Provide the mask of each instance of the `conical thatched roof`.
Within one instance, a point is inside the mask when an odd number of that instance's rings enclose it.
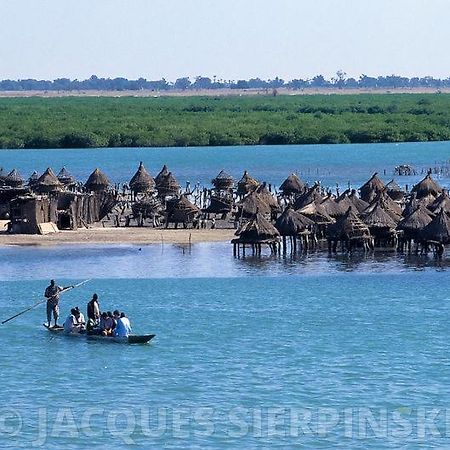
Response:
[[[279,232],[283,236],[293,236],[305,230],[314,224],[314,222],[305,216],[294,210],[291,207],[287,207],[276,221],[275,226]]]
[[[249,192],[238,204],[238,215],[242,217],[252,217],[258,212],[263,215],[271,213],[271,207],[255,192]]]
[[[446,213],[450,213],[450,198],[446,190],[443,190],[443,191],[432,203],[428,205],[428,209],[434,213],[435,213],[439,212],[443,208]]]
[[[169,172],[165,175],[161,176],[160,177],[158,173],[158,181],[156,184],[156,188],[160,197],[173,196],[178,195],[180,191],[180,186],[178,182],[171,172]]]
[[[298,197],[297,198],[294,203],[294,209],[298,210],[311,203],[314,202],[318,204],[322,202],[324,199],[320,192],[320,185],[316,183],[310,188],[305,192]]]
[[[377,173],[374,173],[370,179],[360,188],[360,197],[365,201],[370,203],[376,196],[380,192],[385,189],[385,184],[378,178]]]
[[[57,178],[61,183],[65,185],[69,185],[75,183],[76,180],[75,179],[65,167],[64,165],[59,172],[57,176]]]
[[[5,185],[13,187],[18,187],[23,185],[23,179],[22,177],[16,169],[13,169],[6,177],[4,181]]]
[[[378,193],[374,199],[366,209],[363,213],[368,214],[378,205],[384,210],[396,221],[400,220],[400,217],[402,213],[402,209],[396,202],[392,200],[392,198],[387,195],[386,191],[381,191],[383,192]]]
[[[283,195],[300,194],[304,192],[307,186],[300,179],[297,175],[293,173],[287,177],[281,185],[279,189],[282,191]]]
[[[311,202],[311,203],[298,210],[297,211],[310,219],[317,224],[327,224],[335,222],[335,221],[325,210],[321,205],[315,202]]]
[[[270,240],[277,240],[280,235],[277,229],[261,214],[258,211],[253,218],[243,225],[236,231],[235,235],[239,236],[240,240],[254,242]]]
[[[162,169],[161,170],[154,179],[156,186],[162,181],[162,179],[166,177],[169,173],[168,167],[164,164]]]
[[[34,186],[39,178],[40,176],[37,171],[33,171],[33,172],[30,176],[28,180],[29,187],[30,186]]]
[[[255,179],[249,175],[247,171],[244,171],[244,173],[240,181],[238,182],[237,187],[237,194],[240,195],[245,195],[253,191],[258,187],[260,183]]]
[[[351,206],[347,211],[345,215],[337,219],[335,223],[328,226],[327,233],[329,237],[336,239],[348,239],[365,238],[370,236],[370,232],[368,227],[359,219]]]
[[[212,180],[212,183],[216,189],[224,190],[231,189],[233,188],[234,184],[234,178],[229,174],[223,170],[221,170],[217,176]]]
[[[35,187],[40,188],[42,188],[47,191],[50,190],[56,190],[61,188],[62,184],[58,179],[53,172],[51,168],[47,168],[45,172],[40,176],[36,182]]]
[[[403,230],[412,234],[415,234],[424,229],[432,220],[429,214],[425,207],[420,205],[413,213],[401,220],[397,226],[398,229]]]
[[[257,193],[260,198],[268,205],[269,205],[272,211],[280,211],[280,207],[277,200],[270,192],[267,187],[267,186],[265,182],[256,188],[255,193]]]
[[[390,182],[386,184],[387,193],[393,200],[398,201],[402,200],[405,194],[405,193],[395,181],[396,180],[391,180]]]
[[[436,182],[432,178],[429,172],[425,177],[425,178],[415,185],[411,191],[412,192],[416,193],[417,198],[420,199],[430,194],[431,194],[435,197],[439,195],[442,191],[442,187]]]
[[[432,220],[423,230],[420,234],[420,236],[428,240],[435,241],[445,244],[450,243],[450,219],[442,208],[440,211]]]
[[[322,206],[328,215],[334,218],[341,216],[345,214],[348,208],[348,205],[346,209],[345,206],[338,203],[335,197],[331,194],[329,194],[320,204],[321,208]]]
[[[360,213],[361,213],[365,210],[366,210],[369,205],[369,204],[357,196],[356,190],[353,189],[349,195],[348,194],[348,198],[352,204],[355,209]]]
[[[168,221],[186,222],[190,222],[196,214],[200,212],[199,208],[188,200],[188,199],[185,195],[181,195],[179,198],[172,202],[168,216]]]
[[[129,183],[130,188],[135,192],[139,192],[141,193],[154,191],[153,190],[155,186],[155,181],[153,178],[145,168],[141,161],[139,167],[134,175],[131,179]]]
[[[91,191],[100,191],[105,190],[107,189],[109,185],[109,181],[105,174],[102,173],[100,169],[96,168],[92,174],[89,177],[85,184],[86,189],[87,189]]]
[[[381,206],[378,202],[373,209],[367,214],[363,218],[363,222],[371,229],[375,228],[376,229],[381,229],[379,228],[395,230],[397,223]]]

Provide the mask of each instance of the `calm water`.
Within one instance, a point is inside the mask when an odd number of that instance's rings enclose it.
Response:
[[[329,258],[321,254],[294,260],[288,258],[234,259],[228,244],[201,244],[188,249],[175,246],[117,246],[112,247],[0,248],[0,317],[5,318],[40,299],[50,273],[63,284],[90,277],[94,280],[62,297],[63,311],[76,304],[83,308],[93,291],[98,292],[103,309],[123,308],[130,316],[136,332],[154,332],[157,336],[151,345],[125,346],[49,336],[41,325],[45,314],[43,305],[0,328],[2,391],[0,447],[91,448],[98,445],[113,448],[230,448],[285,447],[363,449],[448,447],[450,430],[445,415],[450,403],[450,372],[449,355],[450,311],[447,262],[439,263],[433,259],[390,255]]]
[[[128,182],[138,167],[139,161],[143,161],[148,170],[155,176],[164,164],[168,165],[183,186],[188,180],[192,185],[199,182],[203,185],[209,185],[212,178],[223,168],[238,179],[242,176],[243,170],[247,168],[254,177],[277,186],[292,172],[298,173],[305,181],[312,182],[319,179],[327,186],[334,187],[337,182],[344,188],[350,182],[354,187],[358,187],[377,171],[384,180],[389,181],[393,176],[394,166],[401,164],[411,164],[419,170],[450,160],[450,141],[429,143],[329,145],[295,146],[220,147],[174,148],[133,148],[54,150],[0,150],[0,166],[7,169],[16,168],[27,178],[35,169],[42,173],[49,165],[57,172],[64,164],[77,179],[85,181],[95,167],[101,167],[113,183]],[[403,185],[418,181],[422,176],[415,177],[400,177],[397,181]],[[450,185],[450,180],[444,179],[443,184]]]
[[[0,316],[2,320],[39,300],[51,276],[64,285],[91,277],[93,281],[62,296],[63,317],[75,304],[83,308],[93,292],[99,293],[102,308],[126,310],[137,333],[153,332],[158,336],[150,345],[124,346],[51,336],[43,329],[44,305],[0,327],[2,398],[0,409],[0,448],[37,447],[56,449],[101,448],[276,448],[409,449],[450,448],[450,331],[449,256],[440,263],[433,258],[389,254],[341,256],[311,255],[294,259],[271,257],[234,259],[229,243],[196,244],[192,246],[116,246],[0,247]],[[330,186],[336,182],[360,184],[374,171],[390,170],[400,162],[422,167],[449,159],[449,143],[391,145],[188,149],[144,149],[16,151],[0,152],[0,166],[20,168],[24,174],[50,165],[58,169],[63,163],[78,177],[84,179],[95,166],[101,166],[113,181],[127,181],[141,159],[154,175],[165,161],[181,180],[208,182],[222,167],[238,177],[246,167],[257,177],[277,184],[295,169],[308,180],[315,180],[315,169]]]

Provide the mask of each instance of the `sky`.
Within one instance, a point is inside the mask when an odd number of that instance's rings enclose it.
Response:
[[[449,45],[450,41],[450,0],[164,0],[0,0],[0,79],[53,79],[61,77],[84,79],[94,74],[100,77],[116,77],[176,80],[180,77],[208,76],[226,80],[233,80],[253,78],[272,79],[277,76],[286,80],[312,77],[320,73],[329,79],[340,69],[350,77],[386,75],[450,77]]]

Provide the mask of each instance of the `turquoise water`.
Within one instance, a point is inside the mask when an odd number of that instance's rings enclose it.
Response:
[[[447,265],[430,258],[383,255],[376,257],[329,257],[314,255],[296,260],[269,257],[234,260],[228,244],[200,244],[189,249],[175,246],[62,247],[48,248],[0,248],[1,273],[0,317],[5,318],[40,299],[50,272],[64,285],[89,276],[94,280],[62,297],[62,310],[77,305],[83,308],[93,291],[98,292],[103,309],[121,308],[129,314],[135,331],[157,333],[150,345],[126,346],[50,336],[42,327],[45,310],[42,306],[0,327],[2,390],[0,413],[0,448],[92,448],[96,446],[114,448],[325,448],[364,449],[449,447],[450,366],[449,357],[450,312]]]
[[[183,185],[187,181],[209,185],[212,178],[223,168],[238,179],[246,168],[252,175],[277,186],[292,172],[298,173],[305,181],[312,182],[319,179],[327,186],[334,186],[337,182],[346,187],[349,181],[354,187],[358,187],[376,171],[388,182],[392,177],[394,166],[401,164],[411,164],[419,170],[450,160],[450,142],[435,142],[428,143],[329,145],[295,146],[220,147],[174,148],[132,148],[53,150],[0,150],[0,166],[9,169],[16,167],[27,178],[35,169],[42,173],[49,165],[58,171],[64,164],[79,180],[85,181],[96,166],[102,168],[113,183],[128,182],[141,160],[153,175],[157,175],[163,164],[167,164]],[[398,180],[400,184],[410,184],[421,179],[420,175],[416,177],[402,177]],[[443,184],[449,184],[449,180],[445,179]]]

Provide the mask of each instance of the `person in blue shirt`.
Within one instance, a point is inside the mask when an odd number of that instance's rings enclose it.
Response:
[[[118,318],[117,324],[115,328],[115,336],[118,337],[128,337],[132,332],[132,330],[131,325],[129,320],[126,316],[124,312],[121,312],[119,320]]]

